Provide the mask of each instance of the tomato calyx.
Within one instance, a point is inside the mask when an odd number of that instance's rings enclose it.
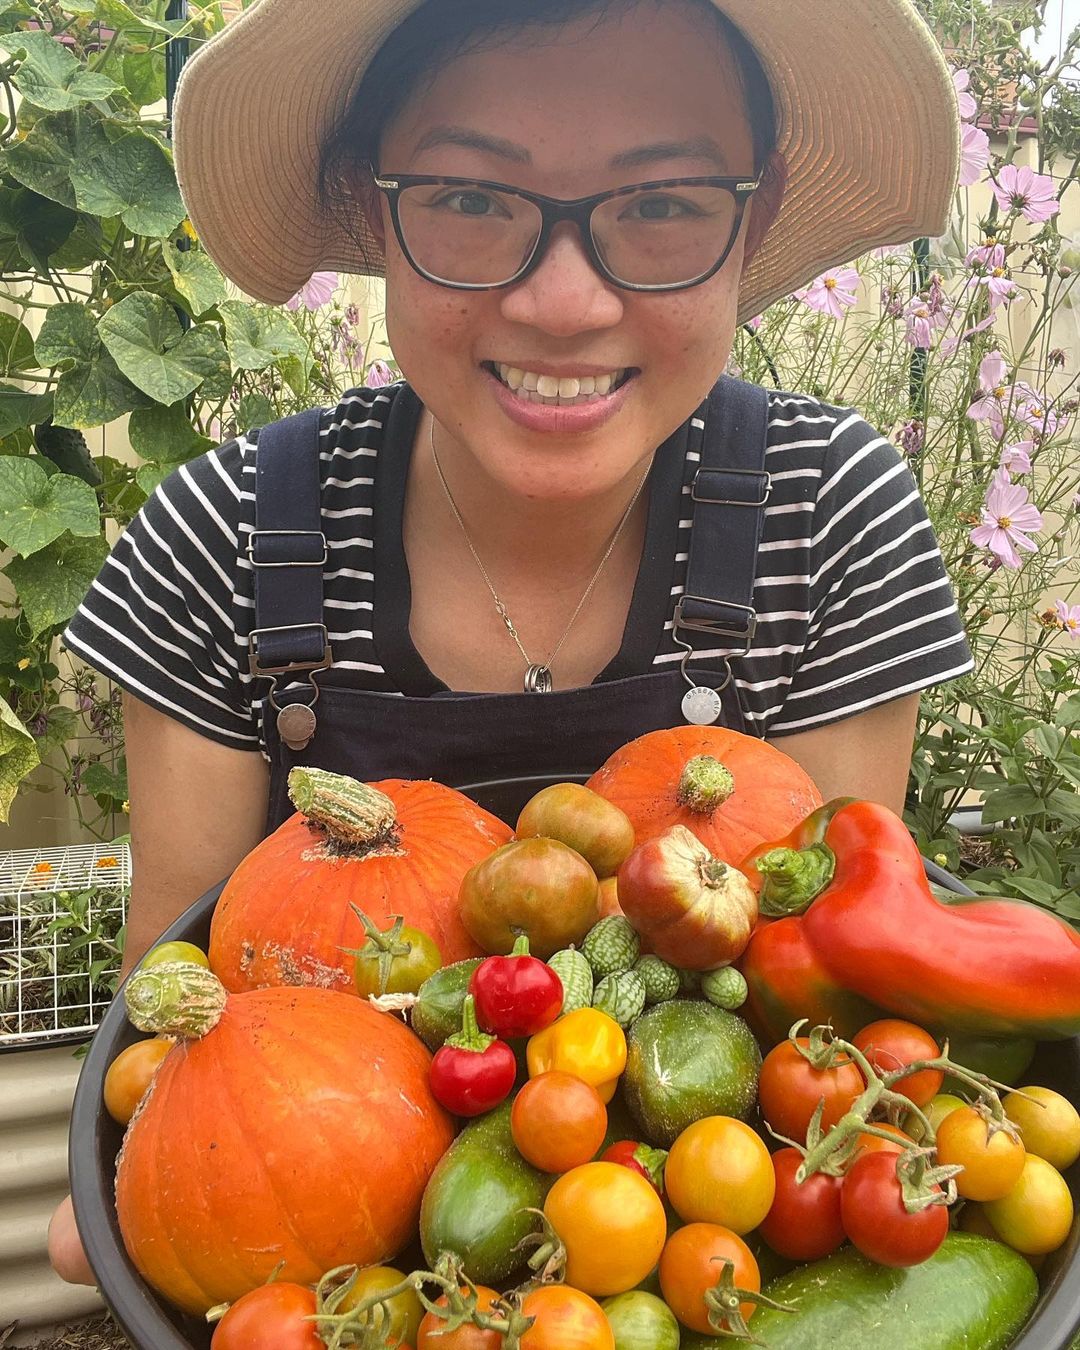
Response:
[[[405,927],[403,915],[393,915],[391,928],[380,930],[368,915],[354,903],[350,902],[350,907],[363,926],[367,939],[360,949],[342,948],[343,952],[355,958],[358,985],[361,989],[361,973],[367,961],[377,963],[377,995],[384,996],[389,993],[416,992],[415,988],[390,991],[391,979],[396,962],[399,970],[403,969],[416,948],[417,956],[416,986],[441,964],[441,956],[432,940],[415,929]]]
[[[485,1030],[505,1039],[530,1036],[542,1030],[555,1021],[562,1009],[564,992],[560,978],[552,968],[529,952],[529,940],[527,934],[519,934],[509,955],[488,956],[474,971],[469,981],[469,992],[475,997],[478,1022]]]
[[[540,1209],[528,1207],[526,1211],[537,1216],[539,1220],[538,1230],[528,1234],[516,1244],[514,1250],[527,1250],[531,1247],[536,1248],[529,1257],[527,1264],[541,1283],[560,1282],[566,1277],[567,1250],[547,1215]]]
[[[474,998],[470,993],[464,999],[462,1030],[449,1038],[433,1057],[430,1070],[430,1084],[434,1097],[451,1113],[464,1116],[479,1115],[492,1109],[507,1097],[516,1078],[517,1066],[512,1049],[504,1042],[489,1034],[481,1032],[477,1023]]]
[[[954,1178],[964,1170],[961,1165],[930,1165],[936,1154],[934,1148],[918,1147],[904,1150],[896,1159],[896,1171],[905,1210],[910,1214],[915,1214],[934,1205],[949,1205],[955,1202],[957,1195]]]
[[[758,897],[761,914],[773,918],[801,915],[831,883],[835,874],[836,858],[834,851],[822,841],[800,849],[781,847],[771,849],[755,859],[754,865],[764,879]]]
[[[743,1289],[736,1286],[734,1279],[734,1262],[730,1259],[723,1259],[721,1266],[721,1273],[715,1285],[706,1291],[703,1297],[708,1310],[707,1315],[710,1326],[716,1331],[736,1339],[756,1344],[762,1344],[751,1332],[741,1306],[747,1303],[789,1313],[796,1311],[793,1306],[781,1303],[757,1291]]]

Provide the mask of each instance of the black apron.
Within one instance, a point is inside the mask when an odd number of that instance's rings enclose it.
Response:
[[[255,578],[255,624],[248,643],[251,673],[275,681],[263,706],[263,729],[271,767],[267,834],[292,813],[286,778],[294,765],[312,765],[367,781],[389,778],[429,778],[468,790],[477,800],[507,815],[506,780],[521,780],[512,815],[543,781],[587,778],[616,748],[645,733],[686,723],[681,699],[692,686],[707,686],[721,695],[720,725],[757,735],[743,712],[726,657],[697,658],[694,646],[747,651],[754,632],[753,583],[770,477],[765,471],[767,391],[725,375],[685,430],[701,455],[692,486],[693,520],[684,594],[673,604],[674,636],[685,653],[676,667],[549,693],[436,693],[421,698],[350,688],[348,672],[335,672],[324,620],[322,570],[328,554],[321,528],[318,408],[261,427],[258,437],[255,526],[247,550]]]

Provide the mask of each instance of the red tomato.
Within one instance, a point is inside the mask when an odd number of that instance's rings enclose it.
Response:
[[[716,1334],[708,1319],[708,1308],[703,1296],[721,1280],[725,1262],[732,1262],[734,1287],[741,1292],[760,1292],[760,1272],[753,1254],[742,1239],[725,1227],[707,1223],[691,1223],[673,1232],[664,1247],[659,1264],[659,1278],[664,1300],[681,1323],[692,1330],[707,1334]],[[755,1309],[754,1303],[742,1302],[738,1308],[744,1320],[749,1320]]]
[[[821,1128],[826,1129],[838,1122],[866,1087],[861,1071],[848,1057],[842,1055],[831,1069],[823,1070],[814,1069],[791,1041],[783,1041],[771,1050],[762,1064],[759,1086],[759,1099],[763,1117],[778,1134],[801,1143],[805,1138],[810,1121],[820,1101],[825,1101]],[[810,1043],[808,1038],[799,1036],[797,1044],[805,1048]]]
[[[855,1157],[865,1153],[884,1152],[896,1155],[901,1153],[906,1149],[914,1146],[914,1141],[904,1131],[886,1122],[874,1121],[875,1127],[888,1132],[894,1138],[886,1139],[868,1132],[861,1133],[858,1137],[858,1149]]]
[[[600,1161],[612,1162],[627,1167],[646,1178],[662,1198],[664,1193],[664,1168],[667,1152],[633,1140],[620,1140],[610,1145],[600,1156]]]
[[[795,1180],[795,1173],[802,1161],[802,1156],[795,1148],[783,1148],[771,1157],[776,1181],[775,1197],[769,1211],[758,1230],[768,1245],[780,1255],[797,1262],[818,1260],[836,1250],[843,1242],[846,1236],[841,1216],[841,1194],[842,1178],[820,1173],[812,1175],[799,1185]]]
[[[904,1206],[900,1182],[896,1172],[897,1156],[887,1152],[875,1152],[858,1157],[844,1178],[841,1194],[841,1211],[844,1228],[852,1243],[869,1259],[886,1266],[903,1267],[917,1264],[930,1257],[943,1242],[949,1227],[948,1208],[943,1204],[935,1204],[910,1214]]]
[[[468,1322],[453,1331],[445,1332],[446,1320],[428,1311],[419,1325],[416,1342],[416,1350],[500,1350],[503,1339],[499,1332],[483,1330]],[[500,1297],[496,1290],[477,1284],[478,1308],[482,1311],[490,1311],[493,1302]],[[445,1295],[434,1301],[438,1305],[445,1306],[447,1301]]]
[[[607,1129],[607,1110],[595,1087],[566,1072],[551,1070],[532,1078],[519,1090],[512,1104],[510,1124],[513,1141],[521,1155],[536,1168],[549,1173],[563,1173],[591,1161],[603,1142]]]
[[[535,1289],[526,1295],[521,1306],[521,1313],[537,1319],[521,1338],[521,1350],[617,1350],[614,1334],[601,1306],[586,1294],[565,1284],[550,1284]]]
[[[316,1312],[316,1299],[313,1290],[293,1283],[275,1282],[256,1288],[235,1301],[213,1331],[210,1350],[265,1350],[272,1346],[274,1350],[325,1350],[325,1344],[317,1332],[315,1322],[303,1321]]]
[[[890,1073],[912,1062],[937,1058],[940,1054],[940,1047],[930,1034],[913,1023],[897,1019],[883,1019],[867,1025],[854,1037],[852,1043],[861,1051],[880,1074]],[[893,1088],[920,1107],[925,1106],[940,1090],[945,1075],[939,1070],[923,1070],[897,1081]]]

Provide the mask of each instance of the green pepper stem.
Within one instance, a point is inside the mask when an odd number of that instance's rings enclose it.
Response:
[[[731,796],[735,789],[734,778],[729,769],[713,756],[699,755],[690,759],[683,769],[676,795],[679,803],[696,814],[707,815],[719,808]]]
[[[530,947],[528,934],[522,931],[516,938],[510,955],[515,956],[525,956],[530,954]]]
[[[762,914],[775,918],[802,914],[829,885],[834,877],[836,859],[833,850],[825,843],[815,843],[803,849],[781,847],[770,850],[755,861],[754,865],[765,879],[759,897],[759,907]]]
[[[473,995],[467,994],[464,999],[462,1011],[462,1030],[446,1040],[445,1045],[458,1049],[480,1053],[484,1053],[497,1037],[480,1031],[475,1013],[475,1001]]]

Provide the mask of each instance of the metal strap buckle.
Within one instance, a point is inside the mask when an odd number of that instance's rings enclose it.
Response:
[[[725,625],[722,621],[703,618],[684,618],[683,613],[684,602],[688,600],[706,604],[719,604],[708,597],[690,595],[683,595],[677,602],[674,614],[674,628],[702,632],[715,637],[722,637],[745,642],[741,654],[745,655],[748,651],[756,629],[757,613],[753,608],[724,601],[727,608],[740,611],[747,615],[747,624],[745,629],[735,629]]]
[[[328,548],[325,534],[320,531],[312,531],[277,529],[256,529],[251,531],[246,549],[247,558],[253,567],[299,567],[316,566],[321,567],[327,562]],[[299,536],[320,539],[322,546],[322,557],[317,559],[280,562],[258,561],[254,556],[255,540],[261,536],[286,537]]]
[[[711,469],[699,469],[695,474],[691,491],[692,501],[708,504],[751,507],[756,508],[764,506],[767,502],[771,492],[771,476],[767,471],[730,469],[719,470]],[[708,473],[721,472],[755,479],[761,481],[761,497],[755,501],[736,499],[711,497],[700,495],[698,489],[698,480],[703,472]]]
[[[248,639],[249,665],[250,673],[254,676],[270,676],[295,671],[314,671],[329,668],[332,664],[332,654],[326,625],[321,623],[311,623],[252,629]],[[321,631],[323,640],[323,656],[321,660],[308,662],[292,662],[276,666],[262,666],[259,660],[257,638],[261,635],[286,632],[293,632],[306,629]]]

